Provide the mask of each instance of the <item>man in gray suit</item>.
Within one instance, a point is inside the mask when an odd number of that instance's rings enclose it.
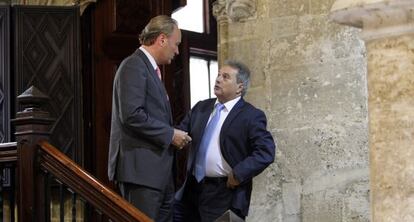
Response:
[[[124,59],[118,69],[114,80],[113,91],[112,117],[108,165],[108,176],[111,181],[115,180],[118,184],[123,197],[150,217],[156,221],[172,221],[172,204],[174,193],[172,170],[174,148],[169,145],[174,145],[175,149],[180,149],[192,139],[185,132],[172,127],[173,122],[167,93],[162,82],[158,65],[170,64],[173,57],[179,53],[178,47],[181,41],[181,33],[175,20],[167,16],[157,16],[150,21],[139,36],[141,47],[128,57]]]

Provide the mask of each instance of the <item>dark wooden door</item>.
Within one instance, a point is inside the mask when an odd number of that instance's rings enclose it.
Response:
[[[10,10],[9,6],[0,6],[0,116],[1,120],[0,125],[0,143],[9,142],[10,140],[10,86],[9,88],[10,82],[10,47],[10,20],[9,13],[10,15]]]
[[[92,52],[93,50],[92,70],[92,79],[90,87],[93,95],[92,98],[91,117],[92,151],[91,155],[93,163],[90,170],[95,175],[101,180],[108,184],[107,173],[107,164],[109,140],[111,121],[112,89],[113,80],[118,64],[126,57],[136,50],[139,46],[138,35],[152,17],[161,14],[170,15],[174,8],[186,2],[184,1],[162,0],[100,0],[95,5],[92,13],[93,23]],[[164,83],[170,96],[170,100],[173,110],[174,119],[178,121],[189,108],[188,75],[188,50],[183,37],[184,42],[181,46],[181,50],[180,57],[175,59],[172,64],[162,68],[164,79]]]

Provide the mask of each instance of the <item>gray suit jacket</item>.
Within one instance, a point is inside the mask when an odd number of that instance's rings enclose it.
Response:
[[[110,180],[137,184],[159,189],[163,189],[167,183],[172,172],[173,154],[173,150],[169,147],[173,136],[173,132],[171,111],[165,88],[152,66],[149,60],[141,50],[137,49],[133,54],[123,60],[117,71],[114,81],[113,90],[112,116],[108,165],[108,175]]]

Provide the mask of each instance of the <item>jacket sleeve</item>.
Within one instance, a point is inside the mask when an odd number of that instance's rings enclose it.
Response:
[[[184,119],[175,127],[183,131],[188,132],[189,132],[191,128],[190,129],[191,119],[191,110],[185,115]]]
[[[233,173],[236,179],[241,183],[251,179],[260,173],[268,166],[274,161],[276,145],[270,132],[266,128],[267,123],[265,114],[262,111],[258,110],[252,116],[247,126],[248,143],[249,149],[251,152],[247,157],[233,167]]]
[[[192,118],[196,117],[195,116],[199,109],[200,103],[200,101],[196,103],[191,110],[188,111],[188,112],[180,123],[175,127],[186,132],[190,133],[192,129]]]
[[[163,99],[156,97],[156,93],[151,94],[151,89],[153,93],[155,85],[148,85],[148,70],[145,64],[138,59],[134,58],[131,58],[122,64],[118,71],[118,78],[115,83],[114,87],[117,92],[115,98],[119,104],[118,105],[119,109],[118,116],[123,128],[124,127],[136,134],[145,138],[155,144],[164,148],[168,148],[172,140],[173,134],[173,128],[168,124],[170,123],[161,120],[160,116],[167,115],[166,119],[171,113],[167,113],[161,109]],[[145,105],[149,103],[160,103],[160,110],[148,110],[149,108]],[[154,101],[146,101],[151,99]],[[150,95],[154,97],[149,97]]]

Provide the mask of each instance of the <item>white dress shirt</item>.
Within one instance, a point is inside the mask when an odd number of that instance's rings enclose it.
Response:
[[[222,126],[229,113],[234,106],[240,99],[240,96],[223,104],[224,106],[220,114],[220,118],[218,122],[216,130],[213,133],[211,140],[212,141],[209,146],[207,150],[206,157],[206,177],[224,177],[229,175],[232,170],[228,163],[226,162],[221,153],[219,139]],[[210,121],[212,115],[210,115]],[[218,100],[215,102],[218,103]]]
[[[141,46],[139,49],[146,55],[154,69],[155,71],[158,67],[158,65],[157,65],[155,60],[151,54]]]

